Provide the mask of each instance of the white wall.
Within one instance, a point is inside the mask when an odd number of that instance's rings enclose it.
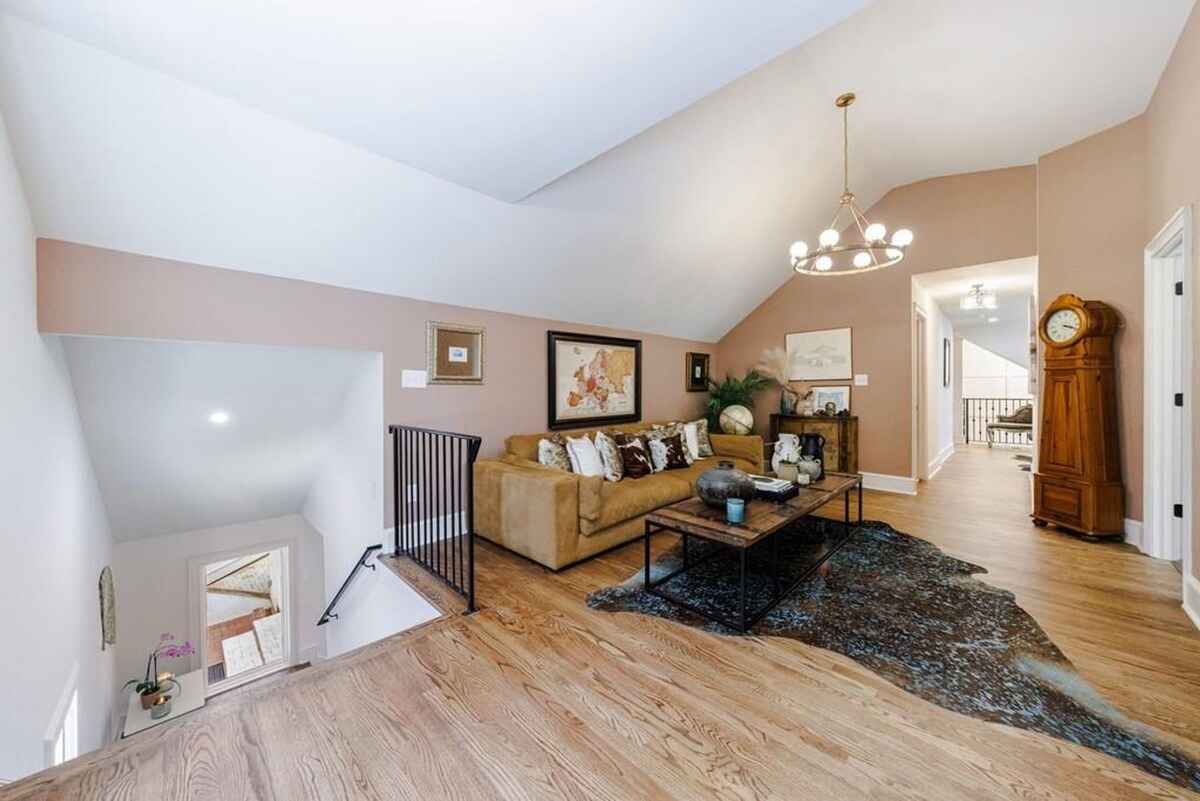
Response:
[[[1027,314],[1015,317],[1003,316],[996,323],[967,326],[959,325],[956,330],[959,335],[1027,369],[1029,365],[1029,326]]]
[[[926,367],[925,400],[921,430],[925,438],[924,453],[926,464],[917,466],[918,478],[925,478],[937,469],[953,450],[957,419],[955,409],[954,352],[955,330],[952,322],[924,288],[913,281],[913,300],[926,313],[925,362]],[[951,342],[951,382],[949,386],[943,385],[943,340]]]
[[[383,484],[386,432],[383,408],[382,356],[377,356],[347,388],[341,415],[327,441],[327,451],[303,508],[304,517],[321,533],[324,547],[325,584],[327,600],[332,598],[366,547],[381,542],[389,552],[393,546],[384,533]],[[332,657],[398,632],[437,616],[437,611],[418,594],[383,568],[361,571],[336,609],[339,618],[324,625],[327,655]]]
[[[111,560],[112,540],[105,510],[85,447],[71,383],[60,344],[37,333],[34,231],[4,123],[0,116],[0,343],[4,343],[0,358],[0,617],[3,621],[3,655],[0,659],[0,706],[4,719],[0,732],[0,779],[12,780],[45,767],[43,739],[72,670],[78,670],[80,752],[102,746],[109,732],[113,681],[113,653],[101,650],[97,587],[100,570]]]
[[[226,553],[231,550],[277,543],[291,543],[293,572],[293,638],[299,659],[314,659],[323,651],[323,631],[314,625],[323,607],[324,585],[323,552],[320,535],[298,514],[119,543],[114,548],[114,573],[121,630],[117,651],[118,674],[125,679],[137,677],[144,672],[145,658],[163,632],[171,632],[181,639],[196,638],[189,612],[189,561],[196,557]],[[160,661],[160,667],[180,672],[201,667],[200,653],[183,664],[166,665]],[[194,642],[199,653],[202,642]]]

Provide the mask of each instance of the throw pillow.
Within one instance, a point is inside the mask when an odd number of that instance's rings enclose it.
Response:
[[[571,472],[572,467],[565,443],[561,436],[556,436],[539,440],[537,454],[539,463],[545,466]]]
[[[688,464],[684,455],[682,442],[677,434],[666,438],[651,440],[650,445],[651,457],[655,471],[660,472],[665,470],[682,469],[686,468]]]
[[[688,424],[695,426],[697,442],[697,452],[699,457],[710,457],[715,455],[709,438],[708,423],[707,419],[703,418]]]
[[[700,458],[698,433],[696,423],[693,422],[684,424],[683,441],[685,446],[692,460]]]
[[[650,475],[653,471],[647,452],[640,439],[633,438],[618,446],[624,470],[624,477],[634,479]]]
[[[679,436],[681,443],[685,435],[684,424],[680,423],[672,423],[666,426],[657,426],[651,431],[646,434],[648,440],[664,440],[673,436]],[[694,459],[689,450],[685,447],[683,451],[687,464],[691,464]]]
[[[585,476],[602,476],[604,472],[603,463],[594,443],[586,435],[578,438],[567,437],[567,449],[576,473]]]
[[[595,436],[595,444],[603,465],[605,479],[613,482],[620,481],[624,475],[624,468],[621,454],[614,439],[603,432],[598,432]]]

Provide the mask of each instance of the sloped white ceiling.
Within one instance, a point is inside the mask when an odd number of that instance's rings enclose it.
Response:
[[[131,540],[299,513],[315,478],[349,384],[368,369],[381,369],[378,354],[337,351],[78,337],[62,338],[86,442],[116,540]],[[207,418],[218,408],[232,417],[225,426],[213,426]]]
[[[867,0],[793,0],[758,4],[752,15],[739,0],[631,0],[484,2],[477,0],[338,0],[69,0],[4,0],[4,8],[58,32],[242,103],[503,200],[517,200],[853,13]]]
[[[11,16],[0,18],[0,98],[40,235],[170,258],[457,304],[706,340],[716,340],[790,276],[785,250],[799,236],[811,237],[828,223],[841,188],[841,130],[831,99],[848,88],[860,94],[851,116],[852,184],[866,207],[895,186],[938,175],[1031,163],[1040,155],[1142,112],[1194,0],[1161,0],[1133,7],[1123,0],[881,0],[606,152],[591,127],[552,127],[555,137],[590,142],[570,159],[593,159],[518,203],[507,203],[405,164],[402,153],[384,156]],[[344,31],[323,50],[303,49],[282,16],[262,49],[290,54],[295,46],[326,63],[357,40]],[[471,119],[476,139],[501,138],[514,119],[535,125],[535,114],[516,104],[482,122],[451,107],[448,119]],[[503,68],[511,54],[476,40],[460,53],[463,72]],[[595,97],[612,53],[604,52],[591,69],[569,78],[579,97]],[[698,65],[711,57],[712,40],[677,42],[681,61]],[[554,62],[528,80],[559,86]],[[603,37],[612,21],[586,8],[596,34]],[[529,168],[529,187],[558,171]],[[685,27],[692,16],[675,10],[669,20]],[[465,163],[475,157],[465,150],[447,158]],[[627,88],[658,76],[649,68]],[[196,37],[222,39],[221,32],[204,29]],[[150,42],[159,32],[146,29],[136,41]],[[542,23],[531,17],[522,24],[531,32]]]

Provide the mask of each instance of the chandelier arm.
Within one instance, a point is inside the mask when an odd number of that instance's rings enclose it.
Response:
[[[837,231],[841,231],[836,227],[842,213],[845,204],[840,204],[828,228]]]
[[[869,221],[857,206],[853,199],[850,204],[857,225],[864,244],[870,246],[864,229],[869,226]],[[871,258],[873,263],[878,267],[878,260],[874,249],[868,248],[867,251]]]

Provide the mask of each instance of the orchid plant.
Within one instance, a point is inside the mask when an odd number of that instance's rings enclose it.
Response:
[[[143,679],[131,679],[125,686],[134,685],[136,692],[140,695],[151,695],[163,691],[165,684],[176,684],[171,674],[160,674],[158,670],[158,660],[160,656],[169,659],[175,659],[195,654],[195,650],[190,641],[178,642],[172,633],[162,633],[157,645],[148,657],[145,675]]]

